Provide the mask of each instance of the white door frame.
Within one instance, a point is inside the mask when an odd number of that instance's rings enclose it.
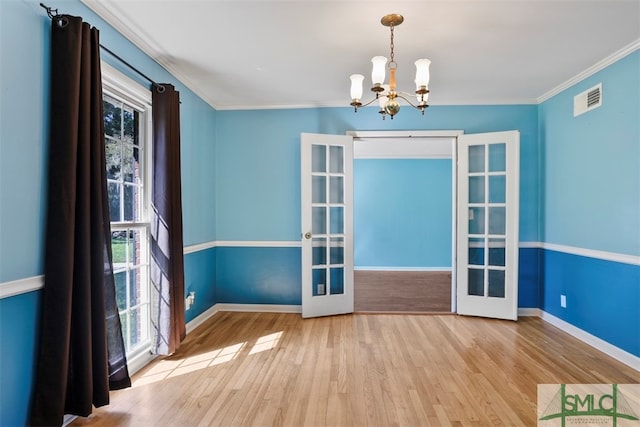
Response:
[[[461,130],[436,130],[434,131],[349,131],[345,134],[352,136],[354,140],[354,148],[356,143],[360,141],[367,141],[376,142],[394,140],[401,140],[406,138],[409,145],[411,140],[434,138],[451,138],[451,147],[449,153],[443,153],[443,158],[452,158],[452,237],[452,261],[451,306],[451,313],[457,313],[457,265],[456,261],[457,245],[457,138],[465,132]],[[403,147],[403,158],[409,158],[406,149],[408,147]],[[393,153],[385,154],[387,155],[378,158],[393,158]],[[419,153],[415,152],[415,157],[419,157]],[[354,152],[354,160],[357,158]]]

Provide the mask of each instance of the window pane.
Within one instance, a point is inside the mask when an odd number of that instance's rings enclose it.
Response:
[[[344,207],[332,207],[330,210],[330,233],[335,234],[340,234],[344,233]]]
[[[493,144],[489,145],[489,171],[494,172],[502,171],[506,171],[506,143],[501,143],[499,144]]]
[[[316,235],[321,234],[326,234],[327,230],[326,224],[327,214],[327,209],[324,207],[312,207],[312,234]]]
[[[139,314],[140,312],[138,327],[138,336],[141,343],[149,339],[149,304],[144,304],[138,308]]]
[[[124,103],[123,118],[123,141],[131,144],[138,143],[137,138],[137,115],[138,113],[134,111],[134,109]]]
[[[485,203],[485,176],[469,176],[469,203]]]
[[[121,150],[121,144],[115,140],[106,139],[105,144],[106,163],[107,179],[117,180],[121,180],[121,167],[122,169],[121,159],[122,155]]]
[[[312,283],[313,288],[312,293],[313,296],[326,295],[326,269],[322,268],[323,269],[313,269],[312,274],[313,278]]]
[[[130,302],[129,306],[134,306],[139,304],[145,301],[141,301],[140,278],[140,269],[137,268],[129,271],[129,294]]]
[[[122,231],[116,231],[111,233],[111,241],[112,253],[114,268],[123,267],[127,260],[126,257],[127,249],[126,251],[127,245],[126,232]]]
[[[121,132],[121,116],[122,112],[121,107],[121,103],[113,98],[105,95],[103,98],[103,103],[104,125],[105,134],[113,137],[120,138]]]
[[[505,239],[489,239],[489,265],[494,266],[505,266]]]
[[[316,266],[319,265],[325,265],[327,257],[326,254],[326,238],[313,238],[312,243],[312,265]]]
[[[489,234],[500,235],[505,235],[506,219],[506,209],[503,207],[490,207],[489,210]]]
[[[312,176],[312,203],[326,203],[327,199],[326,198],[326,176]]]
[[[489,176],[489,203],[506,203],[506,175],[498,175],[496,176]]]
[[[124,186],[124,221],[137,221],[140,217],[140,188],[139,186],[126,184]]]
[[[130,336],[128,324],[128,319],[129,317],[126,312],[120,314],[120,322],[121,324],[122,334],[124,341],[125,347],[127,350],[130,348],[129,339]]]
[[[485,228],[485,208],[481,207],[473,207],[469,209],[469,234],[484,234]]]
[[[469,238],[469,247],[468,264],[471,265],[484,266],[485,238]]]
[[[135,308],[129,312],[129,324],[130,328],[129,332],[130,344],[131,344],[130,349],[132,349],[137,346],[140,342],[140,326],[141,321],[139,309]]]
[[[344,268],[331,268],[330,273],[331,284],[330,287],[330,294],[344,294]]]
[[[474,146],[469,146],[469,173],[480,172],[485,172],[485,149],[484,145],[476,145]]]
[[[340,146],[330,146],[330,173],[341,173],[344,171],[343,160],[343,153],[344,149]]]
[[[326,146],[320,145],[312,145],[312,172],[327,172],[326,165]]]
[[[344,177],[330,177],[330,203],[344,203]]]
[[[126,280],[126,271],[121,271],[123,272],[114,273],[114,277],[116,292],[116,297],[118,309],[120,311],[126,310],[127,306],[126,291],[127,287]]]
[[[128,144],[123,144],[123,181],[131,183],[140,183],[140,165],[138,161],[139,157],[139,150],[138,148]]]
[[[505,271],[501,270],[489,270],[488,279],[488,296],[490,297],[505,298]]]
[[[468,268],[468,295],[484,296],[484,269],[476,269]]]
[[[110,222],[118,222],[122,220],[120,212],[121,192],[120,194],[121,185],[117,183],[112,182],[108,182],[107,186],[108,188],[108,198],[109,202]]]
[[[330,256],[330,264],[344,264],[344,238],[340,237],[336,238],[332,237],[331,239]]]

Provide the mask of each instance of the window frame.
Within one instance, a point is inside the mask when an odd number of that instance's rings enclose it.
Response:
[[[141,187],[142,194],[139,219],[135,221],[110,222],[112,231],[123,231],[139,229],[145,230],[146,236],[146,255],[147,281],[149,301],[148,314],[148,324],[151,325],[151,313],[152,289],[150,276],[151,222],[152,164],[152,95],[150,90],[105,62],[101,61],[103,95],[115,98],[131,106],[140,112],[138,145],[141,149],[142,161],[140,175],[142,183]],[[127,353],[128,371],[133,374],[147,364],[155,357],[151,352],[152,327],[149,327],[149,338],[148,342]]]

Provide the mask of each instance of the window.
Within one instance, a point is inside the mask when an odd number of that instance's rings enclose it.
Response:
[[[107,182],[112,235],[111,242],[117,302],[121,321],[124,342],[131,371],[135,371],[136,359],[148,357],[150,344],[150,322],[149,235],[149,194],[151,95],[149,91],[103,63],[103,99]]]

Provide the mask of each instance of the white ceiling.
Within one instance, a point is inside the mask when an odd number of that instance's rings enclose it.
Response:
[[[398,90],[414,91],[414,60],[421,58],[431,58],[430,104],[457,104],[535,103],[543,95],[617,51],[637,44],[640,37],[640,1],[538,0],[363,1],[293,0],[283,1],[197,0],[82,0],[91,8],[215,108],[228,109],[325,106],[347,106],[349,102],[349,74],[365,74],[365,93],[370,85],[371,57],[378,55],[389,57],[389,30],[380,24],[380,18],[387,13],[401,13],[406,20],[395,31],[395,54],[398,65]]]

